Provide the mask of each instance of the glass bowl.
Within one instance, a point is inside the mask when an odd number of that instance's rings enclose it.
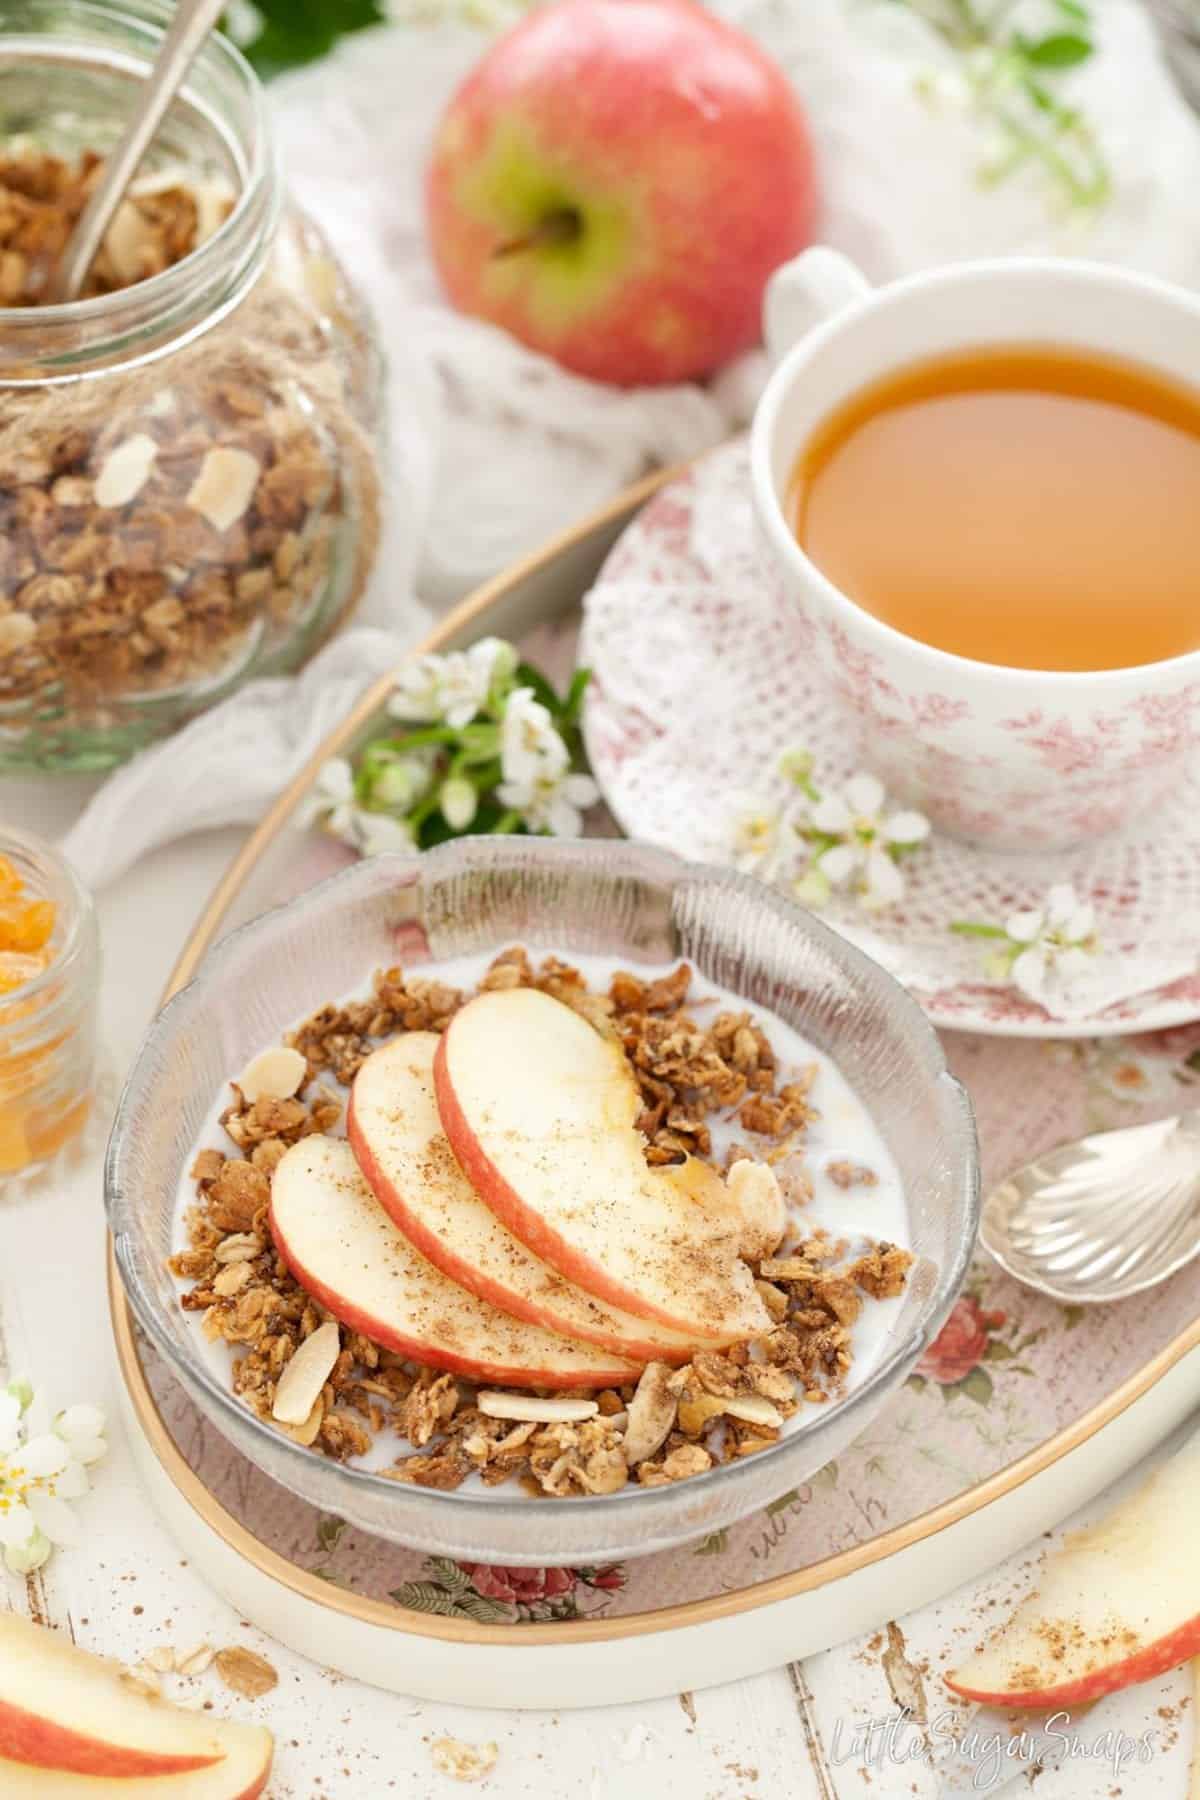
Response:
[[[145,1038],[119,1105],[106,1161],[106,1205],[118,1264],[136,1317],[199,1408],[249,1461],[305,1500],[391,1541],[434,1553],[504,1564],[585,1564],[651,1553],[728,1526],[806,1480],[862,1432],[935,1335],[963,1280],[976,1234],[979,1206],[977,1147],[970,1102],[947,1070],[936,1036],[916,1004],[888,974],[810,915],[759,882],[632,843],[477,837],[418,854],[388,854],[366,859],[229,935],[207,956],[194,980],[165,1006]],[[177,1190],[201,1124],[225,1082],[299,1017],[360,984],[377,966],[421,964],[520,942],[532,949],[617,955],[634,965],[685,957],[700,974],[775,1013],[831,1054],[872,1112],[905,1183],[914,1266],[890,1338],[864,1382],[760,1453],[675,1485],[552,1502],[496,1490],[440,1492],[404,1485],[300,1447],[245,1410],[205,1354],[167,1268]]]

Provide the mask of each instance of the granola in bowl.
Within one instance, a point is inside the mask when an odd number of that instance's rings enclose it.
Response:
[[[910,1266],[900,1178],[864,1107],[831,1062],[770,1015],[753,1013],[679,965],[646,977],[589,956],[566,961],[511,947],[485,965],[478,959],[407,975],[396,967],[377,972],[367,995],[323,1006],[242,1070],[192,1158],[172,1272],[185,1285],[180,1297],[244,1405],[294,1441],[334,1460],[358,1462],[400,1483],[438,1490],[511,1488],[543,1499],[606,1495],[676,1484],[761,1451],[861,1380],[877,1357]],[[698,1165],[738,1198],[740,1242],[757,1328],[734,1342],[689,1344],[663,1332],[663,1353],[624,1362],[614,1380],[516,1384],[465,1374],[453,1342],[443,1362],[423,1362],[362,1329],[327,1284],[298,1279],[296,1259],[272,1231],[275,1175],[303,1146],[343,1134],[348,1090],[371,1057],[398,1039],[444,1034],[473,996],[532,990],[567,1008],[613,1050],[637,1094],[636,1127],[646,1168],[667,1173]],[[614,1315],[599,1308],[590,1338],[603,1341]],[[563,1304],[552,1275],[546,1288],[551,1306]]]

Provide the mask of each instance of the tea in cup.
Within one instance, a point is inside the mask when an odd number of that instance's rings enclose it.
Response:
[[[1200,395],[1185,373],[1200,366],[1200,302],[1160,282],[1095,265],[1058,260],[1011,260],[955,266],[872,291],[853,265],[828,250],[813,250],[778,271],[767,292],[767,343],[778,364],[756,414],[752,446],[753,495],[767,546],[832,689],[844,704],[864,761],[886,773],[891,790],[954,834],[1003,848],[1062,849],[1133,820],[1162,792],[1200,737]]]

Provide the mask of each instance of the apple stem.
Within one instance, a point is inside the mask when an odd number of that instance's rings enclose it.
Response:
[[[570,243],[580,236],[581,222],[578,212],[571,208],[563,207],[547,213],[541,221],[528,232],[499,244],[492,253],[494,258],[505,258],[539,248]]]

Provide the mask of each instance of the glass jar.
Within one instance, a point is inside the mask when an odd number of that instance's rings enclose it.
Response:
[[[21,985],[0,992],[0,1186],[37,1172],[83,1131],[92,1105],[96,1070],[96,1019],[100,973],[99,935],[92,900],[68,864],[49,846],[33,836],[7,827],[0,831],[0,858],[6,881],[13,870],[21,881],[20,903],[50,901],[56,912],[45,954],[46,967]]]
[[[39,248],[37,223],[12,231],[13,202],[0,190],[0,291],[24,302],[0,309],[0,768],[105,769],[254,677],[296,669],[361,595],[378,545],[380,365],[368,317],[320,233],[285,199],[260,83],[228,41],[215,35],[200,53],[93,268],[113,290],[66,305],[24,304],[52,266],[54,244]],[[0,147],[4,178],[37,199],[53,155],[73,169],[113,146],[172,8],[155,0],[0,0]],[[172,231],[187,229],[188,254],[161,268]]]

